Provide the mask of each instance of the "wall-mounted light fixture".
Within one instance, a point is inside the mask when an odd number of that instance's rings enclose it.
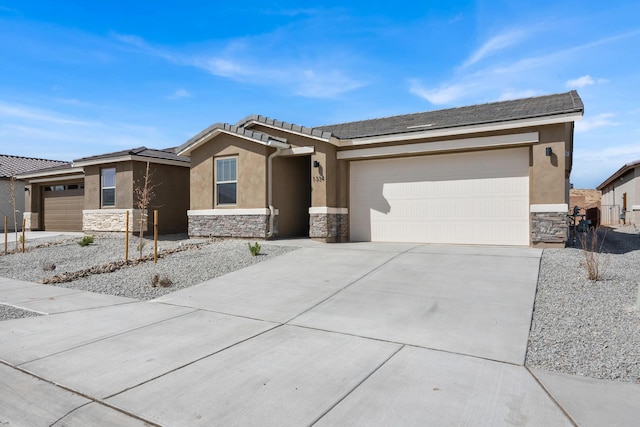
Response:
[[[545,152],[546,156],[550,157],[552,154],[552,148],[550,147],[546,147]]]
[[[320,165],[319,161],[315,160],[313,162],[313,167],[315,168],[319,168],[320,166]]]

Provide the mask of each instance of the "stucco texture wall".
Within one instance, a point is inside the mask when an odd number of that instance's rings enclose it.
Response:
[[[267,204],[266,195],[266,163],[268,154],[274,151],[274,149],[234,136],[223,134],[195,149],[191,154],[190,195],[190,207],[194,210],[225,208],[244,209],[265,208]],[[218,206],[215,200],[215,159],[221,157],[234,157],[238,158],[237,185],[237,204]]]
[[[158,210],[159,220],[158,230],[160,234],[181,233],[187,231],[187,211],[189,207],[189,168],[177,166],[150,163],[149,167],[150,175],[150,185],[154,187],[152,191],[154,195],[148,208],[150,218],[149,223],[153,224],[153,210]],[[135,194],[135,188],[143,189],[146,170],[146,162],[133,162],[133,187],[134,191],[133,208],[137,208],[137,198]],[[148,230],[153,231],[151,225]]]

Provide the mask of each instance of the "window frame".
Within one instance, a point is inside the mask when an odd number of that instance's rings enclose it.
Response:
[[[215,182],[214,186],[215,190],[215,200],[216,206],[226,207],[227,206],[237,206],[238,196],[238,156],[227,156],[225,157],[221,157],[215,158]],[[234,165],[234,171],[235,179],[229,179],[223,180],[219,179],[220,167],[221,162],[232,160]],[[220,187],[229,184],[234,184],[235,188],[234,201],[229,203],[220,203]]]
[[[105,168],[102,168],[100,172],[100,185],[101,189],[100,196],[100,204],[102,208],[115,208],[116,204],[116,198],[117,176],[117,172],[116,167],[109,167]],[[113,170],[113,186],[105,186],[105,172]],[[105,190],[113,190],[113,204],[105,204]]]

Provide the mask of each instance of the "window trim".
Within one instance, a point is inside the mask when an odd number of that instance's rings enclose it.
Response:
[[[100,204],[102,208],[116,208],[116,198],[117,176],[117,171],[116,167],[108,167],[106,168],[101,168],[100,173],[100,189],[101,187],[100,196]],[[113,170],[114,186],[105,186],[104,179],[105,175],[105,171]],[[110,190],[113,190],[113,205],[105,205],[104,200],[105,199],[104,192],[106,190]]]
[[[215,157],[215,168],[214,173],[215,181],[214,185],[215,197],[215,205],[225,207],[237,206],[238,198],[238,156],[227,156],[223,157]],[[218,174],[219,162],[225,160],[235,160],[235,180],[218,181]],[[233,203],[219,203],[219,184],[235,184],[235,195]]]

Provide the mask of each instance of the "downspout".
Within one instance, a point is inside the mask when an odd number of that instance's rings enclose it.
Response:
[[[271,146],[276,148],[275,152],[268,156],[267,170],[268,176],[268,205],[270,214],[269,219],[269,226],[267,236],[267,238],[271,238],[274,233],[274,219],[275,209],[273,205],[272,197],[273,189],[272,180],[273,170],[272,163],[273,159],[281,154],[283,149],[287,149],[290,148],[290,145],[280,141],[269,139],[267,143],[268,146]]]

